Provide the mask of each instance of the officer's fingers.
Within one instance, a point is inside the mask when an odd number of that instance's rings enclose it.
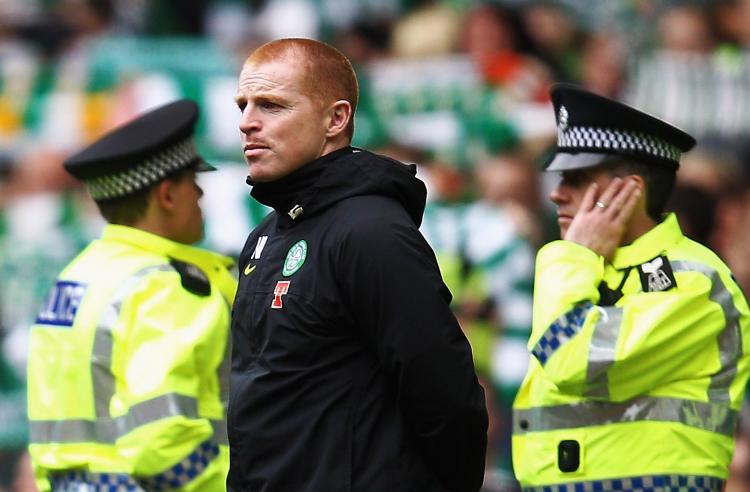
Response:
[[[639,201],[642,193],[640,187],[634,182],[631,187],[629,184],[628,188],[633,188],[625,197],[624,203],[618,212],[618,217],[624,221],[630,218],[634,212],[635,208]]]
[[[617,215],[623,208],[628,199],[637,187],[637,183],[631,179],[624,179],[619,183],[619,187],[615,195],[610,199],[608,207],[609,212],[613,215]]]
[[[602,203],[604,205],[609,208],[615,198],[621,190],[623,186],[623,180],[619,177],[615,177],[608,185],[598,198],[598,202]]]
[[[599,187],[597,183],[591,183],[584,194],[583,198],[582,198],[580,210],[585,211],[589,211],[593,208],[596,201],[597,201],[596,197],[598,193]]]

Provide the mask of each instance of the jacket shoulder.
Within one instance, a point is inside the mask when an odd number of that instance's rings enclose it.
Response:
[[[374,195],[357,195],[343,199],[335,207],[334,215],[340,227],[355,230],[366,229],[372,227],[378,227],[393,223],[402,222],[413,224],[403,206],[396,198],[383,195]]]
[[[211,291],[210,281],[204,272],[195,264],[170,258],[169,263],[177,272],[180,276],[182,287],[192,293],[204,297],[210,295]]]

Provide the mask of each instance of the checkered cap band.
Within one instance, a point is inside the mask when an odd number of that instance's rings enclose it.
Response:
[[[154,492],[167,491],[180,488],[185,486],[193,480],[208,467],[211,461],[219,455],[219,449],[218,445],[210,441],[205,441],[181,461],[166,471],[157,475],[149,477],[139,477],[138,481],[145,490]]]
[[[94,200],[104,200],[124,196],[138,191],[156,183],[163,179],[169,174],[185,167],[199,158],[192,138],[188,138],[152,156],[140,164],[121,173],[93,178],[85,180],[86,187]]]
[[[610,129],[594,127],[572,126],[559,130],[558,135],[558,151],[589,149],[616,150],[635,152],[673,161],[678,162],[681,154],[680,149],[664,140],[645,133],[618,129]]]
[[[597,492],[616,491],[647,492],[719,492],[723,489],[724,481],[716,477],[704,476],[672,475],[655,475],[653,476],[633,477],[618,479],[613,479],[579,482],[532,487],[524,487],[523,492]]]

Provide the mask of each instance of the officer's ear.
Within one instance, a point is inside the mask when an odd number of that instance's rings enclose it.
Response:
[[[176,204],[175,183],[172,179],[164,179],[157,184],[154,188],[153,194],[153,198],[156,204],[161,209],[165,211],[170,211],[174,209]]]
[[[638,187],[642,194],[646,194],[646,182],[642,176],[638,174],[631,174],[624,177],[625,181],[629,180],[635,182],[638,186]]]

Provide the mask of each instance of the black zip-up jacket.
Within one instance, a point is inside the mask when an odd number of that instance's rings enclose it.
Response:
[[[425,203],[425,186],[415,176],[415,167],[348,146],[316,160],[278,181],[253,186],[252,196],[275,209],[249,236],[240,258],[240,283],[233,309],[233,345],[231,391],[228,421],[231,462],[227,488],[233,492],[477,491],[483,482],[487,421],[484,393],[477,380],[469,345],[449,308],[450,294],[443,282],[433,252],[418,230]]]

